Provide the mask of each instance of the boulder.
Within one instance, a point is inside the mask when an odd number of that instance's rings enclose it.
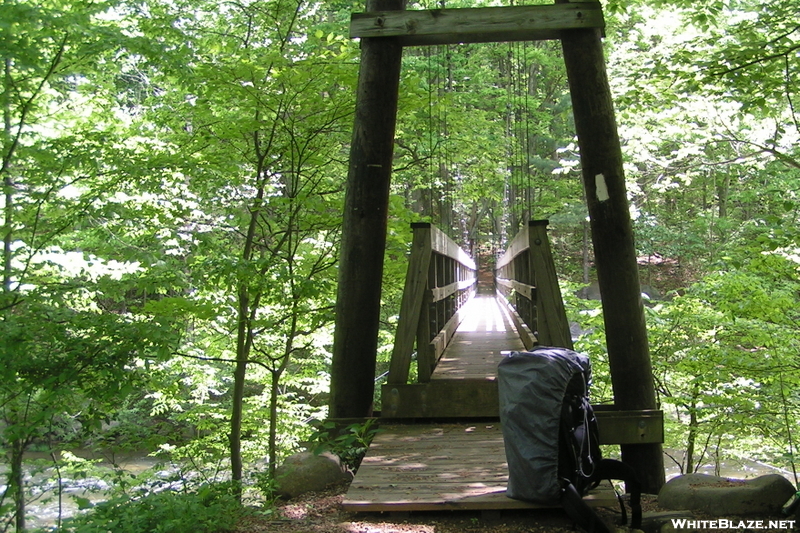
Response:
[[[301,452],[288,457],[283,464],[276,469],[275,478],[275,490],[283,498],[293,498],[305,493],[323,490],[330,486],[350,480],[352,476],[342,466],[338,457],[330,453],[316,454],[309,452]]]
[[[680,509],[701,511],[711,516],[721,516],[777,513],[795,491],[794,486],[785,477],[775,474],[771,474],[748,480],[728,479],[702,474],[690,474],[674,478],[663,486],[658,497],[658,504],[665,509]]]

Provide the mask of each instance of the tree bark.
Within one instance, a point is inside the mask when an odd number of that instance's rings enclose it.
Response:
[[[330,417],[364,417],[370,413],[373,401],[382,278],[395,128],[402,52],[402,46],[393,39],[365,39],[361,42],[361,66],[358,83],[356,109],[346,189],[339,271],[334,341],[331,372]],[[367,11],[404,10],[404,0],[367,0]]]
[[[591,230],[603,308],[612,383],[616,406],[620,409],[655,409],[656,401],[633,235],[625,184],[621,151],[599,30],[566,30],[562,34],[562,45],[567,71],[580,150],[583,179],[591,223]],[[656,493],[665,482],[661,444],[622,445],[622,458],[638,471],[645,492]]]
[[[12,493],[15,512],[14,517],[15,531],[18,533],[24,533],[26,530],[26,508],[23,465],[23,456],[27,443],[22,439],[16,438],[11,442],[9,484],[8,490]]]

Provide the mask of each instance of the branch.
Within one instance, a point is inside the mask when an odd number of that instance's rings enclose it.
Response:
[[[734,67],[719,71],[716,75],[724,76],[763,62],[766,62],[783,57],[787,57],[793,52],[800,49],[800,43],[781,52],[772,54],[757,58]],[[789,34],[800,28],[799,26]]]
[[[181,357],[193,359],[202,361],[215,362],[221,362],[235,364],[238,362],[234,359],[229,359],[212,357],[196,356],[175,351],[173,354]],[[265,364],[257,360],[248,359],[244,362],[247,364],[255,364],[260,366],[270,371],[272,370]]]
[[[733,138],[722,138],[717,142],[730,142],[728,143],[736,142],[752,146],[758,149],[759,152],[769,153],[788,166],[795,168],[800,169],[800,160],[798,160],[777,150],[776,148],[768,146],[755,142],[731,137]],[[756,153],[752,153],[742,157],[752,157]]]
[[[2,163],[0,166],[0,175],[4,174],[8,169],[21,137],[26,122],[27,116],[31,109],[35,100],[39,95],[48,81],[54,74],[63,57],[69,35],[69,33],[65,33],[56,53],[51,61],[47,71],[43,76],[39,84],[22,106],[16,133],[10,144],[8,151],[3,157]]]

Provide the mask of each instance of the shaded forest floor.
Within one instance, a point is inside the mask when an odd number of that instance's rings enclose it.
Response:
[[[307,494],[295,499],[279,503],[271,514],[254,514],[241,521],[235,533],[476,533],[576,533],[577,529],[561,509],[550,509],[531,511],[508,511],[487,513],[446,511],[393,514],[387,513],[349,513],[342,510],[341,504],[348,485],[344,485],[324,492]],[[598,515],[611,527],[619,517],[619,508],[598,508]],[[657,505],[656,496],[642,495],[643,512],[650,513],[665,511]],[[692,532],[718,531],[718,529],[684,529],[675,531]],[[777,515],[773,517],[752,517],[762,520],[787,518]],[[707,516],[696,515],[695,519],[711,519]],[[787,530],[758,529],[766,532]],[[616,531],[631,531],[626,528],[621,528]]]
[[[529,511],[509,511],[488,513],[443,511],[439,512],[395,513],[349,513],[341,510],[341,502],[347,489],[346,485],[325,492],[308,494],[287,502],[281,502],[270,516],[256,515],[244,519],[236,533],[440,533],[468,533],[472,532],[489,533],[575,533],[575,529],[567,516],[560,509]],[[599,514],[610,523],[617,519],[619,510],[599,509]],[[649,499],[645,503],[646,509],[654,506]]]

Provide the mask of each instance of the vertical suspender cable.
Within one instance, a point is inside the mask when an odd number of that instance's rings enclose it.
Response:
[[[526,72],[525,97],[524,110],[525,108],[525,141],[526,151],[525,165],[527,180],[528,220],[534,220],[533,209],[533,195],[532,178],[530,168],[530,156],[531,152],[530,139],[530,119],[529,98],[531,86],[531,70],[528,61],[528,44],[527,40],[524,44],[524,63]]]
[[[433,138],[433,133],[434,129],[433,122],[433,87],[432,58],[431,60],[432,53],[430,47],[425,47],[426,52],[428,72],[428,131],[429,153],[428,165],[429,169],[428,200],[428,206],[430,223],[434,223],[433,195],[434,193],[434,153],[436,149]]]

